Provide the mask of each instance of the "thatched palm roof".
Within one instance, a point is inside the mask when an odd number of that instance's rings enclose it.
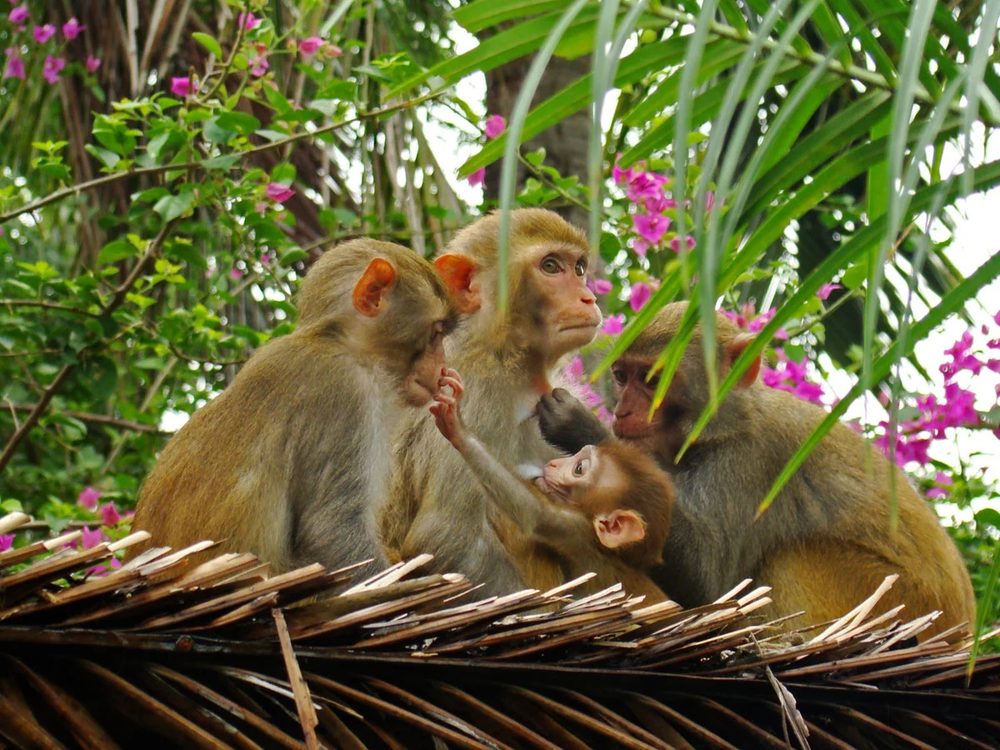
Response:
[[[0,739],[25,747],[342,747],[582,748],[754,747],[996,747],[1000,741],[1000,657],[980,657],[970,677],[967,639],[954,631],[916,645],[913,636],[930,624],[933,614],[905,621],[898,611],[879,616],[869,614],[882,589],[816,637],[790,636],[751,614],[766,602],[767,589],[744,584],[709,606],[686,610],[671,602],[647,607],[614,588],[586,598],[573,599],[574,582],[548,592],[525,591],[478,601],[473,585],[458,575],[419,575],[426,558],[402,563],[367,581],[352,582],[350,570],[328,572],[317,564],[268,579],[265,566],[250,554],[224,554],[197,566],[189,556],[212,545],[209,541],[178,552],[154,547],[108,575],[87,574],[117,550],[146,538],[144,533],[83,550],[68,547],[79,531],[0,553]],[[28,517],[17,513],[0,519],[0,532],[21,526]]]

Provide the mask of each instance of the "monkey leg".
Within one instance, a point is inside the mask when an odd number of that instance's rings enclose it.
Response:
[[[901,619],[912,619],[934,610],[940,610],[944,613],[926,630],[918,636],[918,640],[925,640],[934,634],[959,623],[965,619],[958,592],[950,592],[948,587],[931,588],[937,576],[933,572],[934,561],[915,561],[907,570],[860,546],[837,540],[825,540],[780,550],[766,558],[756,578],[758,582],[772,587],[770,614],[775,617],[799,611],[805,611],[804,616],[788,621],[786,626],[790,629],[837,619],[869,597],[888,574],[898,574],[899,578],[873,609],[875,615],[902,604],[906,607],[898,614]]]

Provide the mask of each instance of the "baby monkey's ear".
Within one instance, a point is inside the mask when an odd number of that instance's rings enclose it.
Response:
[[[603,546],[613,549],[625,545],[640,541],[645,537],[646,525],[642,517],[634,511],[617,509],[608,513],[595,515],[593,521],[594,526],[598,539]]]

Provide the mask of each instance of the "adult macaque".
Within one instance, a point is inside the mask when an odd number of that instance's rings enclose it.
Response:
[[[496,309],[499,214],[488,215],[462,230],[448,246],[448,252],[465,254],[475,260],[476,271],[458,273],[464,301],[481,305],[446,342],[448,361],[466,377],[464,417],[469,427],[503,465],[542,464],[558,454],[542,439],[533,412],[540,395],[549,391],[563,357],[592,340],[602,319],[593,294],[586,286],[589,250],[584,234],[546,209],[520,209],[511,212],[509,308],[502,312]],[[524,576],[508,549],[515,551],[520,534],[514,523],[496,511],[470,468],[428,420],[413,419],[397,446],[398,465],[391,500],[383,517],[383,539],[404,556],[432,552],[439,570],[459,572],[484,585],[483,594],[507,594],[523,585]]]
[[[364,572],[376,570],[386,562],[377,534],[376,514],[388,491],[391,463],[391,431],[399,415],[431,401],[444,360],[443,337],[454,327],[462,304],[446,284],[472,261],[452,254],[438,259],[444,280],[427,261],[402,246],[370,240],[355,240],[330,250],[317,261],[303,281],[298,300],[301,321],[294,333],[271,341],[252,356],[226,390],[198,411],[167,445],[141,490],[134,526],[151,532],[153,543],[178,547],[207,537],[221,541],[224,549],[253,552],[278,572],[312,561],[336,567],[374,558]]]
[[[957,550],[931,509],[914,491],[902,473],[844,424],[836,425],[795,474],[765,514],[755,522],[756,508],[789,458],[825,415],[821,408],[758,382],[759,359],[747,370],[698,439],[678,461],[676,455],[710,396],[698,331],[690,343],[662,404],[647,421],[656,382],[646,382],[649,368],[678,330],[687,303],[676,303],[665,307],[612,368],[617,398],[614,434],[654,456],[675,481],[676,495],[671,532],[664,551],[665,568],[652,576],[669,596],[688,606],[711,601],[745,576],[773,586],[773,613],[782,614],[804,610],[807,623],[819,623],[842,615],[871,594],[887,574],[898,573],[901,577],[879,603],[882,610],[903,603],[912,617],[935,609],[943,612],[927,635],[975,618],[975,602],[968,574]],[[573,451],[583,442],[599,441],[603,427],[584,406],[562,391],[541,402],[538,412],[543,432],[564,450]],[[718,371],[723,374],[752,339],[720,314],[716,322]],[[898,529],[890,529],[892,484],[896,494]]]
[[[643,451],[608,437],[597,447],[588,444],[573,456],[551,460],[530,484],[499,463],[463,425],[459,406],[464,387],[457,371],[445,369],[431,408],[438,430],[456,448],[497,507],[516,524],[524,539],[517,557],[528,564],[522,566],[527,585],[546,590],[591,571],[596,574],[583,591],[598,591],[619,582],[631,595],[644,595],[648,604],[667,598],[646,573],[660,561],[669,526],[673,492],[669,477]]]

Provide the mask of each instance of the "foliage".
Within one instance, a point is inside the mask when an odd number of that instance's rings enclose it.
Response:
[[[954,206],[1000,182],[1000,160],[972,149],[974,134],[992,135],[1000,118],[996,33],[1000,0],[946,6],[929,0],[875,0],[615,2],[471,2],[446,15],[437,3],[198,2],[167,14],[173,3],[159,1],[113,9],[114,23],[84,13],[87,3],[19,2],[0,19],[4,69],[0,89],[0,331],[1,498],[51,522],[97,518],[76,499],[90,485],[125,513],[169,428],[223,387],[249,352],[294,325],[293,293],[302,271],[320,248],[348,235],[369,234],[404,242],[425,255],[442,246],[469,213],[430,138],[432,129],[473,154],[459,172],[477,185],[506,151],[499,204],[589,207],[602,270],[591,282],[607,310],[605,333],[589,352],[606,366],[664,303],[680,297],[695,299],[686,333],[719,302],[759,337],[733,370],[712,380],[723,394],[750,359],[771,343],[769,383],[825,403],[833,421],[866,394],[886,404],[885,424],[864,427],[890,450],[939,446],[905,465],[925,489],[967,514],[955,531],[984,593],[1000,527],[988,458],[939,448],[972,429],[985,436],[998,425],[997,401],[968,400],[968,359],[943,384],[931,378],[913,348],[948,317],[983,318],[974,299],[998,274],[998,254],[964,276],[950,245]],[[589,107],[594,120],[588,174],[562,174],[519,144]],[[458,95],[455,85],[529,54],[537,55],[515,107],[488,119]],[[589,73],[532,107],[532,96],[550,57],[589,58]],[[991,329],[954,357],[975,356],[983,377],[995,372]],[[931,395],[936,405],[964,405],[964,412],[947,424],[921,421]],[[838,402],[820,383],[846,371],[851,384]],[[455,55],[456,23],[479,40],[470,50]],[[667,377],[677,364],[684,336],[660,360]]]

